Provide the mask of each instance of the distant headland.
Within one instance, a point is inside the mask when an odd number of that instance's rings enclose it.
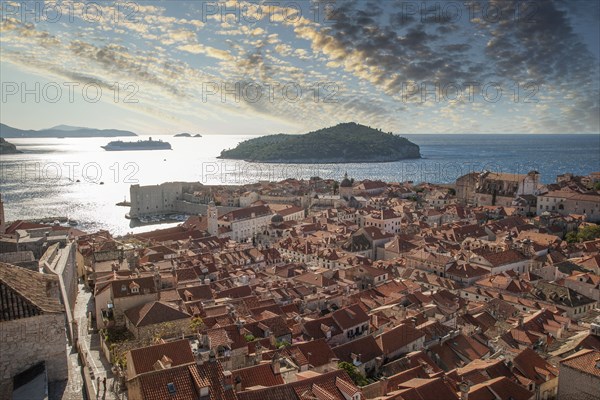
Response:
[[[47,129],[37,130],[23,130],[16,128],[14,128],[4,124],[0,124],[0,137],[5,138],[67,138],[105,137],[138,136],[134,132],[114,129],[98,129],[78,127],[74,127],[65,125],[61,125]]]
[[[0,154],[18,154],[23,152],[19,151],[14,144],[8,142],[2,138],[0,138]]]
[[[407,159],[416,159],[421,157],[419,146],[402,137],[366,126],[355,123],[342,123],[335,126],[321,129],[306,134],[294,135],[279,134],[259,137],[242,142],[234,149],[223,150],[218,158],[275,163],[344,163],[389,162]]]

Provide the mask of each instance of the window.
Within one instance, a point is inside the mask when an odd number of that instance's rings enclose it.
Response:
[[[174,383],[167,383],[167,389],[170,394],[175,394],[176,392],[175,388]]]

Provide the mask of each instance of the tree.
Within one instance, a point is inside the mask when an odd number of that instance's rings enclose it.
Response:
[[[337,194],[337,189],[338,191],[339,185],[337,181],[333,183],[333,193],[334,195]]]
[[[594,186],[594,190],[599,191],[600,191],[600,182],[597,182]]]
[[[353,364],[346,362],[338,362],[338,368],[346,371],[355,384],[359,386],[364,386],[368,384],[368,381],[365,376],[360,373],[357,368]]]
[[[193,317],[190,323],[190,327],[193,332],[197,332],[199,330],[204,327],[204,323],[201,317]]]
[[[582,228],[581,228],[576,232],[570,232],[566,235],[566,239],[568,243],[582,242],[589,241],[593,240],[600,237],[600,225],[588,225]]]
[[[577,241],[577,232],[573,231],[568,233],[567,234],[565,238],[568,243],[576,243]]]

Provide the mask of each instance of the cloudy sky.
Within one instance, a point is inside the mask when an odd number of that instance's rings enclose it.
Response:
[[[2,96],[1,122],[21,129],[39,129],[61,124],[99,128],[129,129],[141,134],[171,134],[179,132],[233,134],[299,133],[349,120],[400,133],[597,133],[599,129],[599,1],[554,0],[521,1],[505,0],[451,1],[279,1],[188,2],[184,1],[110,2],[2,2],[0,29]]]

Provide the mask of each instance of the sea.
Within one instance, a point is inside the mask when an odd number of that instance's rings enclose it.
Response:
[[[221,150],[235,147],[240,142],[256,136],[238,135],[208,135],[198,138],[159,136],[162,140],[170,142],[173,150],[108,152],[100,147],[117,138],[25,138],[9,139],[23,154],[2,155],[0,161],[0,189],[7,221],[53,217],[63,217],[77,222],[76,228],[89,232],[106,229],[115,236],[173,226],[178,223],[144,224],[124,218],[129,208],[115,204],[129,199],[130,185],[152,185],[170,181],[197,182],[214,185],[228,185],[245,184],[261,181],[277,181],[289,178],[307,179],[315,176],[340,180],[346,172],[353,179],[377,179],[400,182],[404,181],[442,183],[453,183],[456,178],[470,172],[486,170],[517,174],[522,174],[534,170],[539,172],[543,183],[555,182],[557,175],[568,172],[579,175],[585,175],[600,170],[600,135],[517,135],[432,135],[404,135],[420,146],[422,159],[386,163],[304,164],[270,164],[218,159]],[[129,137],[121,139],[128,141],[137,139]]]

